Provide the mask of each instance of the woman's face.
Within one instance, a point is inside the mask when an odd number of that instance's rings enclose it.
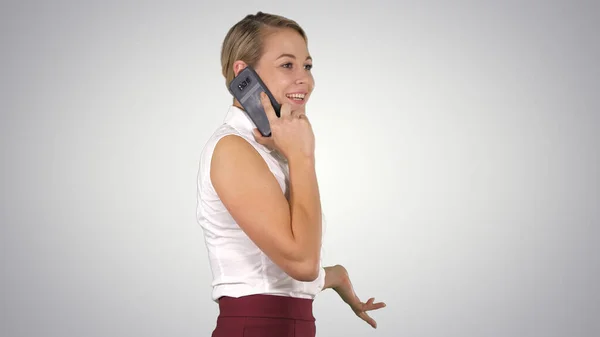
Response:
[[[293,110],[304,110],[306,104],[314,87],[314,79],[311,72],[312,64],[312,59],[309,54],[306,42],[299,33],[292,29],[278,29],[266,36],[263,42],[263,47],[264,53],[255,67],[256,71],[275,98],[280,104],[287,103],[291,104]]]

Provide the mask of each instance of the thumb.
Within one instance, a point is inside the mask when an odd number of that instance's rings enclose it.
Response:
[[[262,145],[266,145],[267,141],[267,137],[262,136],[262,135],[258,129],[259,128],[254,128],[253,130],[253,134],[255,139],[258,143]]]
[[[264,137],[257,128],[253,128],[253,134],[256,141],[260,144],[272,150],[274,149],[274,145],[272,137]]]

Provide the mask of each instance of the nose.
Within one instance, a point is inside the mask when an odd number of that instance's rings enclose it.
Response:
[[[297,71],[296,76],[296,84],[307,84],[309,80],[310,75],[309,75],[308,71],[303,68],[299,68],[301,69]]]

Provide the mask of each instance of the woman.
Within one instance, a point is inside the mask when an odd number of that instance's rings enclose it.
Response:
[[[268,99],[263,95],[263,102],[271,127],[271,137],[262,137],[235,98],[223,123],[211,137],[202,152],[198,178],[198,220],[203,229],[213,276],[213,300],[218,302],[220,311],[213,336],[315,336],[315,322],[312,309],[313,299],[317,293],[330,288],[337,292],[358,316],[375,328],[376,324],[366,311],[382,308],[385,303],[374,303],[374,298],[362,303],[354,292],[345,267],[339,266],[321,267],[322,215],[318,185],[315,171],[314,136],[305,108],[313,89],[312,60],[308,51],[306,34],[296,22],[280,16],[259,12],[247,16],[230,29],[223,42],[221,58],[223,74],[227,85],[245,67],[252,66],[281,105],[281,117],[277,117]]]

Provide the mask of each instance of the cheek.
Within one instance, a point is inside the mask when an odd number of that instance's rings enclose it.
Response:
[[[284,78],[281,78],[276,80],[273,84],[273,90],[272,92],[276,99],[280,102],[281,102],[286,98],[285,94],[290,87],[292,83],[288,80]]]
[[[309,90],[311,93],[314,88],[315,86],[315,81],[313,76],[311,73],[309,80]]]
[[[274,76],[264,76],[266,77],[262,77],[262,79],[265,84],[274,96],[277,98],[284,89],[282,87],[280,79]]]
[[[263,78],[262,80],[276,100],[278,101],[280,100],[279,96],[279,87],[276,82],[275,84],[273,81],[269,81]]]

